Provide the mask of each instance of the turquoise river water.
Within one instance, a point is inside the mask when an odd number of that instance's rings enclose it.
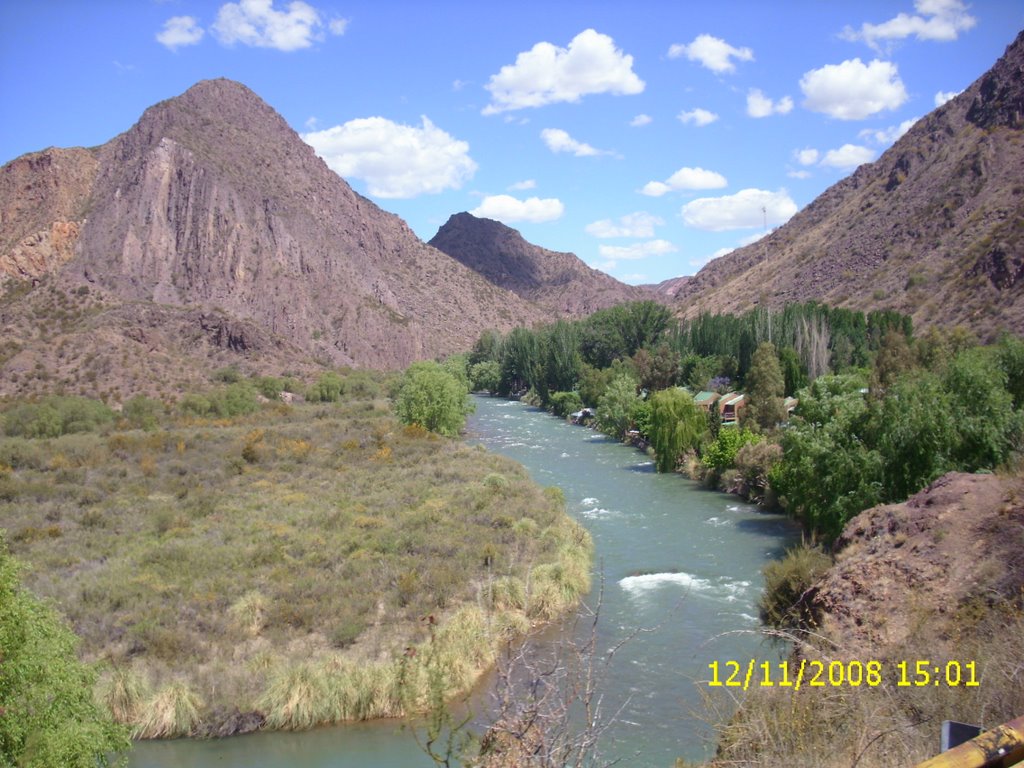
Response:
[[[605,758],[621,756],[623,765],[639,768],[671,768],[676,757],[702,758],[712,747],[709,730],[700,716],[711,661],[778,659],[780,652],[759,637],[756,604],[761,587],[760,569],[795,540],[798,532],[786,518],[761,512],[726,495],[705,490],[678,475],[657,475],[651,460],[638,451],[517,402],[476,397],[477,410],[468,423],[469,440],[521,462],[538,483],[562,488],[568,511],[589,529],[595,541],[595,570],[603,572],[604,590],[598,645],[607,649],[638,628],[651,629],[635,635],[616,653],[603,682],[603,712],[620,712],[601,746]],[[293,766],[316,768],[426,768],[433,763],[420,753],[411,735],[397,721],[318,729],[307,733],[264,733],[215,741],[182,741],[139,743],[129,759],[130,768],[283,768]],[[593,601],[601,579],[595,575]]]

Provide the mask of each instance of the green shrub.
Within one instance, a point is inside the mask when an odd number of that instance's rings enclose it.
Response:
[[[761,437],[745,428],[728,427],[720,429],[718,437],[705,448],[702,457],[703,464],[714,472],[719,473],[731,468],[735,467],[737,455],[742,447],[759,442]]]
[[[767,625],[784,630],[809,631],[816,629],[818,617],[812,612],[803,596],[831,566],[831,558],[819,549],[799,546],[788,551],[783,559],[770,562],[763,570],[765,587],[759,602],[760,619]]]
[[[577,411],[582,410],[582,401],[578,393],[574,391],[567,392],[553,392],[550,396],[550,406],[554,415],[564,418]]]

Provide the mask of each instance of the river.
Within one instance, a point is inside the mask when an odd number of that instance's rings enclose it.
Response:
[[[476,397],[476,412],[468,422],[469,440],[523,463],[538,484],[559,486],[565,494],[567,510],[592,532],[596,553],[593,603],[603,575],[604,591],[598,643],[605,649],[643,628],[617,651],[603,683],[605,712],[621,711],[602,748],[606,756],[622,756],[623,764],[640,768],[671,768],[676,757],[703,758],[712,747],[709,729],[699,716],[711,661],[778,659],[781,650],[765,644],[757,633],[756,602],[761,586],[760,568],[796,540],[798,533],[792,523],[723,494],[708,491],[677,475],[657,475],[652,461],[639,452],[589,430],[569,424],[517,402]],[[410,734],[393,721],[322,729],[304,733],[266,733],[209,742],[186,740],[140,743],[130,756],[130,768],[182,768],[188,767],[273,768],[308,766],[312,768],[425,768],[433,763],[419,752]]]

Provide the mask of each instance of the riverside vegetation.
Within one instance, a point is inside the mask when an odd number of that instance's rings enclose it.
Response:
[[[493,661],[503,644],[564,613],[589,589],[591,544],[587,532],[568,518],[558,489],[540,489],[516,463],[396,419],[387,394],[403,399],[403,381],[362,373],[324,373],[307,391],[309,402],[293,405],[258,398],[298,384],[278,378],[247,378],[231,370],[218,372],[216,387],[169,404],[135,397],[117,414],[98,401],[63,396],[9,404],[4,414],[5,437],[0,438],[0,518],[28,589],[55,605],[81,639],[81,654],[98,676],[96,698],[138,738],[218,735],[261,727],[293,729],[335,722],[402,715],[436,693],[439,669],[445,696],[466,690]],[[430,653],[416,653],[430,639]]]
[[[767,568],[761,614],[770,632],[794,642],[791,664],[806,658],[849,658],[844,637],[824,635],[810,594],[832,565],[832,546],[852,518],[875,505],[902,502],[948,472],[997,473],[1012,486],[1022,477],[1021,453],[1024,446],[1024,340],[1007,333],[984,345],[964,329],[931,330],[915,338],[910,318],[892,311],[865,313],[811,303],[790,305],[777,313],[758,308],[741,316],[704,315],[681,322],[650,301],[601,310],[585,320],[482,335],[464,362],[474,385],[501,394],[516,393],[562,417],[590,405],[595,427],[613,437],[638,444],[653,454],[658,471],[681,471],[713,488],[739,493],[770,508],[785,510],[803,524],[806,543]],[[1018,556],[1002,562],[977,562],[974,592],[960,598],[940,625],[924,607],[900,619],[913,625],[902,644],[861,650],[891,666],[901,659],[937,657],[975,659],[988,675],[985,685],[897,688],[893,686],[754,691],[742,701],[728,691],[708,699],[709,718],[718,726],[718,753],[711,765],[821,765],[825,755],[842,755],[863,768],[910,764],[933,754],[938,721],[949,718],[997,724],[1017,716],[1024,707],[1024,657],[1019,639],[1024,633],[1024,564]],[[738,424],[722,425],[717,408],[701,411],[690,392],[743,390],[747,397]],[[1018,520],[1020,505],[1012,489],[1003,508],[990,511],[999,519]],[[796,395],[800,404],[787,420],[782,395]],[[948,534],[936,528],[935,542]],[[1009,524],[1010,535],[1024,536]]]

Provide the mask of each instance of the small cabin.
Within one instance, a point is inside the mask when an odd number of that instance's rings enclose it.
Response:
[[[721,396],[717,401],[721,417],[721,425],[738,424],[739,411],[745,406],[746,394],[735,392],[731,392]]]
[[[710,411],[711,407],[719,400],[720,394],[713,391],[702,391],[693,396],[693,402],[705,411]]]

